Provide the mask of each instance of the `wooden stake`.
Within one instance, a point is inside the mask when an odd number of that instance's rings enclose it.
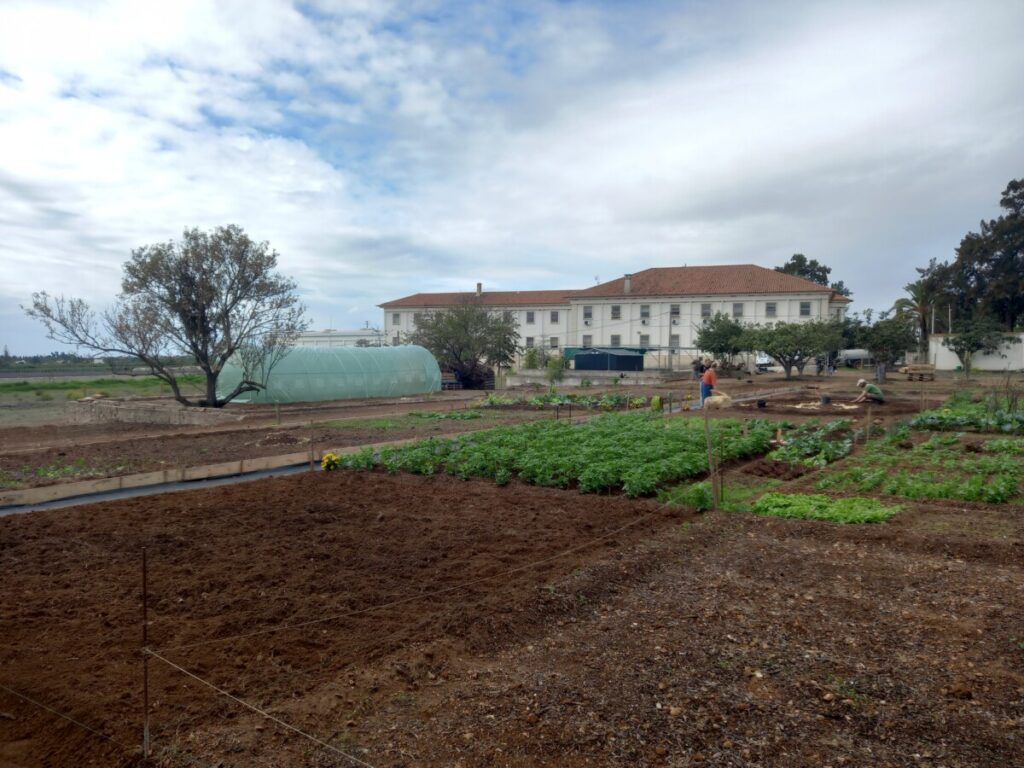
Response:
[[[719,504],[719,488],[717,482],[717,469],[715,465],[714,458],[709,421],[708,410],[702,408],[704,419],[704,427],[708,457],[709,475],[711,482],[713,502],[712,508],[717,511]]]
[[[150,755],[149,698],[148,612],[147,550],[143,546],[142,553],[142,611],[143,615],[142,630],[143,664],[143,752],[144,758],[148,759]]]
[[[310,451],[309,456],[310,466],[310,470],[314,470],[315,460],[314,435],[313,428],[313,423],[311,419],[309,427],[310,431]]]
[[[872,407],[869,400],[869,403],[867,409],[867,421],[865,429],[865,435],[864,440],[865,446],[868,442],[873,421],[872,420]]]

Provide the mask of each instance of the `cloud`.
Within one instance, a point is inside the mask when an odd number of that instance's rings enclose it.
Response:
[[[415,291],[469,289],[479,280],[492,289],[575,288],[652,265],[751,262],[774,266],[799,251],[824,261],[854,290],[857,306],[887,307],[929,257],[949,258],[962,235],[996,212],[999,190],[1024,167],[1024,52],[1017,42],[1024,6],[1010,3],[653,3],[647,4],[528,2],[523,4],[332,2],[187,2],[145,6],[123,1],[93,4],[5,2],[0,37],[0,188],[0,317],[11,349],[51,348],[15,308],[34,290],[71,293],[104,304],[118,292],[120,265],[137,246],[178,236],[184,226],[239,224],[280,251],[282,270],[296,277],[317,325],[349,316],[352,325],[380,322],[377,304]]]

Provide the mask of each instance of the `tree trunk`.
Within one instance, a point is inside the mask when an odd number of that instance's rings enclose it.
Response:
[[[783,366],[785,373],[785,379],[792,379],[792,370],[793,366],[791,362],[788,364],[784,364]]]
[[[884,383],[886,380],[886,365],[883,361],[876,364],[875,369],[875,377],[877,383]]]
[[[205,400],[200,404],[206,407],[218,407],[216,391],[217,381],[218,376],[207,371],[206,376],[206,393]]]

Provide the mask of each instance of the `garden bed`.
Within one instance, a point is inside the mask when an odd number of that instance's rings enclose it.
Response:
[[[786,765],[963,765],[997,768],[1024,763],[1020,681],[1024,600],[1020,515],[1008,508],[943,513],[941,529],[927,507],[913,502],[886,525],[855,526],[733,515],[692,516],[654,502],[452,478],[338,471],[0,519],[0,618],[0,682],[129,745],[123,750],[0,690],[0,763],[19,765],[139,766],[141,688],[139,578],[141,547],[149,548],[150,645],[165,648],[342,614],[346,618],[165,653],[175,663],[375,767],[443,766]],[[152,735],[157,764],[169,768],[203,765],[254,768],[343,765],[347,762],[154,660],[151,664]],[[360,610],[395,601],[401,603],[377,612]]]
[[[311,441],[317,450],[437,435],[453,434],[539,418],[540,414],[525,412],[493,413],[460,409],[451,411],[427,411],[324,422],[310,427],[267,427],[134,436],[133,430],[125,430],[125,439],[86,442],[53,448],[0,453],[0,488],[12,489],[44,486],[57,483],[219,463],[235,460],[307,451]]]

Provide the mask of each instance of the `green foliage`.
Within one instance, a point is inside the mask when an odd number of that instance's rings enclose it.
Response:
[[[785,434],[785,444],[778,447],[768,454],[769,458],[793,464],[800,464],[812,467],[822,467],[849,454],[852,450],[854,435],[850,428],[851,422],[847,420],[837,420],[820,427],[814,419]]]
[[[680,487],[677,492],[670,497],[672,503],[692,508],[697,511],[705,511],[713,508],[714,502],[713,491],[709,480]]]
[[[841,280],[830,284],[829,279],[832,269],[814,259],[808,260],[806,256],[798,253],[792,255],[788,261],[781,267],[776,267],[775,271],[800,277],[821,285],[830,287],[842,295],[849,297],[852,293]]]
[[[749,327],[745,330],[742,342],[743,348],[760,350],[771,357],[784,369],[786,378],[791,378],[794,367],[801,375],[808,362],[824,352],[839,348],[842,337],[842,328],[838,323],[815,320],[799,323],[780,323]]]
[[[772,492],[765,494],[750,507],[755,514],[787,518],[806,519],[839,523],[877,523],[886,521],[900,510],[899,506],[887,506],[874,499],[853,497],[835,498],[818,494],[789,494]]]
[[[116,307],[97,315],[83,299],[50,296],[45,292],[34,293],[26,313],[46,325],[50,339],[103,354],[137,358],[150,372],[171,386],[174,397],[184,405],[220,407],[243,393],[262,390],[272,368],[307,325],[294,281],[277,273],[278,254],[265,242],[255,242],[238,226],[230,225],[205,232],[195,228],[185,230],[180,241],[170,241],[136,248],[123,266],[121,293]],[[179,390],[177,371],[172,361],[182,354],[188,354],[205,375],[205,397],[194,402]],[[217,397],[217,380],[225,364],[236,357],[244,371],[241,381],[225,397]]]
[[[522,401],[516,398],[490,394],[486,396],[481,404],[481,407],[496,407],[513,406],[521,403]]]
[[[909,423],[912,429],[938,431],[958,431],[968,429],[983,432],[999,432],[1011,434],[1024,434],[1024,410],[1020,410],[1020,400],[1015,397],[1004,397],[992,392],[985,398],[979,401],[974,401],[969,392],[958,392],[940,409],[922,412]]]
[[[711,353],[717,358],[723,360],[730,359],[735,355],[753,348],[745,346],[747,342],[744,332],[745,326],[729,316],[722,313],[716,313],[713,317],[705,319],[698,331],[695,342],[698,349]]]
[[[523,357],[523,369],[534,370],[539,368],[541,364],[541,352],[535,347],[529,347],[526,351]]]
[[[148,389],[162,384],[161,380],[148,376],[143,377],[101,378],[87,380],[67,379],[0,382],[0,394],[63,391],[80,391],[90,393],[103,389]],[[203,376],[196,374],[188,374],[177,377],[180,385],[197,385],[203,381]]]
[[[817,488],[878,493],[914,499],[955,499],[993,503],[1006,503],[1019,497],[1024,468],[1012,452],[987,451],[983,444],[981,452],[966,452],[961,441],[962,434],[933,435],[927,440],[916,445],[910,444],[907,433],[901,433],[888,439],[869,444],[861,454],[848,460],[840,467],[829,470],[818,480]],[[1017,441],[1001,441],[1008,444]]]
[[[663,485],[707,473],[708,467],[702,424],[691,420],[664,420],[648,413],[604,414],[579,425],[547,420],[469,434],[452,439],[430,439],[407,446],[385,448],[376,453],[370,448],[346,458],[345,465],[356,470],[379,466],[390,472],[402,471],[423,474],[443,472],[465,478],[486,477],[505,480],[515,476],[535,485],[567,488],[574,486],[585,492],[623,491],[630,496],[653,495]],[[767,449],[774,425],[760,420],[748,422],[746,435],[741,424],[732,420],[715,420],[711,430],[720,461],[761,454]]]
[[[1007,345],[1020,342],[1020,336],[1006,334],[997,321],[990,318],[980,318],[975,320],[965,321],[954,325],[954,334],[943,339],[943,345],[956,354],[967,378],[970,374],[974,355],[979,353],[986,354],[998,354],[1003,358],[1002,348]]]
[[[490,310],[475,299],[469,299],[463,303],[446,310],[426,314],[419,320],[415,332],[409,336],[408,342],[427,348],[438,361],[456,373],[465,386],[477,387],[483,384],[490,366],[509,366],[513,360],[519,335],[515,318]]]
[[[567,363],[561,356],[556,355],[552,355],[547,362],[546,367],[546,377],[549,383],[553,385],[563,380],[565,370]]]
[[[883,312],[875,322],[865,322],[858,319],[854,320],[854,347],[868,349],[875,361],[891,366],[908,351],[919,346],[915,318],[908,313],[900,313],[890,316]]]
[[[415,418],[427,420],[472,420],[482,418],[482,414],[478,411],[472,410],[454,410],[446,412],[411,412],[409,416]]]
[[[654,412],[661,412],[663,409],[663,403],[662,399],[660,395],[653,395],[650,401],[650,409]]]

